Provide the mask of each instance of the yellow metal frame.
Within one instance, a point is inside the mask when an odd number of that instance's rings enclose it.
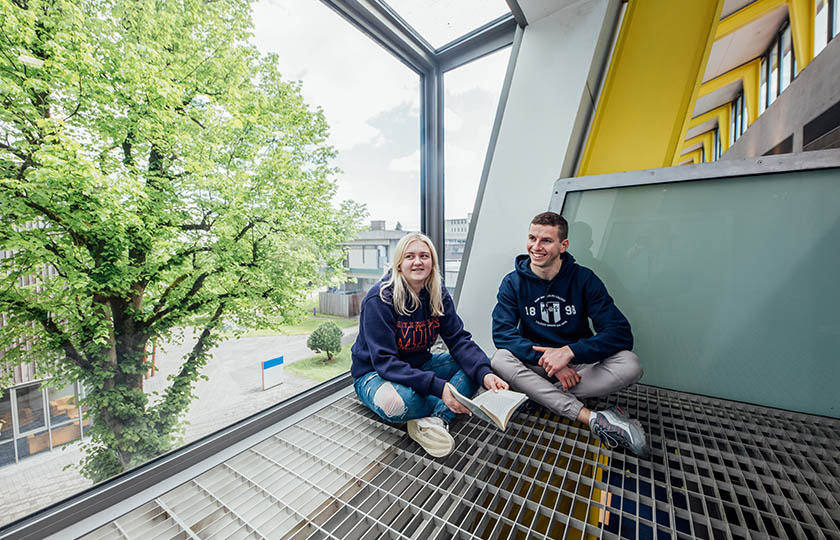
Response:
[[[704,152],[705,162],[712,161],[714,142],[714,130],[709,130],[686,141],[683,146],[683,150],[698,143],[702,143]]]
[[[796,54],[797,70],[800,71],[813,60],[814,52],[813,48],[814,32],[814,0],[757,0],[723,19],[718,26],[714,40],[720,39],[761,18],[773,11],[783,6],[787,6],[790,21],[794,50]]]
[[[702,84],[700,90],[700,96],[705,96],[738,80],[742,81],[746,105],[748,120],[748,124],[752,124],[758,117],[759,113],[760,85],[760,78],[761,58],[756,58]]]
[[[700,125],[712,119],[717,119],[722,151],[726,151],[729,147],[731,120],[731,103],[727,103],[692,119],[689,123],[689,129]]]
[[[788,5],[789,0],[758,0],[751,3],[720,21],[715,36],[716,41],[763,17],[769,13],[783,6]]]
[[[793,45],[798,73],[813,60],[814,18],[814,0],[757,0],[721,20],[717,26],[714,35],[716,41],[763,17],[773,11],[785,5],[788,9]],[[702,84],[698,96],[707,95],[736,81],[741,80],[744,92],[748,126],[752,124],[759,116],[761,56]],[[731,104],[726,104],[687,122],[687,128],[701,124],[716,116],[720,133],[721,148],[724,153],[729,147],[730,110]],[[688,143],[679,146],[675,153],[673,163],[676,164],[684,160],[679,153]],[[688,114],[693,112],[693,107]]]
[[[687,115],[693,110],[724,0],[693,0],[689,2],[675,2],[671,0],[645,0],[629,2],[582,156],[577,175],[582,176],[671,165],[675,153],[681,150],[687,123]]]
[[[681,155],[679,161],[678,159],[678,164],[684,164],[687,160],[691,160],[691,163],[694,164],[700,163],[702,159],[702,154],[701,149],[697,149],[689,153]]]

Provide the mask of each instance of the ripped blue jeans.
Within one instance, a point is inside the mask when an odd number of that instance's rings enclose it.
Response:
[[[442,399],[432,395],[422,396],[410,387],[383,379],[376,372],[372,371],[354,380],[354,387],[359,400],[384,420],[397,423],[430,416],[441,417],[448,425],[454,419],[455,413],[448,408]],[[476,385],[453,359],[449,353],[432,354],[431,359],[422,365],[420,369],[434,372],[436,376],[449,382],[463,395],[472,396],[477,389]]]

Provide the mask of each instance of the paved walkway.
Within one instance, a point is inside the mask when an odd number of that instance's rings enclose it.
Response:
[[[310,357],[314,354],[306,347],[307,335],[245,338],[223,342],[213,350],[213,357],[202,372],[209,380],[199,380],[196,386],[196,397],[187,415],[184,443],[188,443],[293,396],[315,385],[316,381],[285,371],[283,383],[263,392],[261,388],[261,361],[283,355],[286,364]],[[90,486],[90,482],[79,474],[73,466],[80,461],[81,449],[78,442],[21,460],[19,464],[0,467],[0,526],[74,494]],[[196,337],[189,335],[180,343],[159,347],[156,360],[159,369],[154,377],[147,380],[144,389],[147,393],[161,390],[166,387],[168,375],[176,372],[184,355],[193,346]],[[358,331],[357,327],[344,329],[343,344],[353,342]]]

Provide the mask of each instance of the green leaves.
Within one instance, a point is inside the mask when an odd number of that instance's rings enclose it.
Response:
[[[105,478],[168,449],[223,321],[246,327],[264,327],[285,314],[294,314],[307,291],[339,279],[342,255],[337,245],[354,234],[365,209],[351,202],[335,206],[334,149],[326,144],[328,127],[321,111],[303,102],[299,84],[284,81],[277,72],[277,57],[261,57],[248,43],[251,22],[248,1],[238,1],[32,0],[22,5],[0,0],[3,20],[0,43],[0,63],[0,248],[13,254],[0,260],[0,312],[8,315],[7,325],[0,327],[0,349],[9,349],[0,360],[6,366],[35,359],[42,374],[82,381],[90,389],[85,404],[94,422],[82,470],[92,478]],[[166,390],[152,403],[142,391],[142,375],[148,367],[143,353],[151,340],[168,338],[179,328],[200,323],[203,333]]]
[[[318,327],[309,337],[306,346],[316,353],[326,352],[328,361],[332,360],[333,356],[341,351],[341,341],[343,334],[340,328],[334,322],[325,322]]]

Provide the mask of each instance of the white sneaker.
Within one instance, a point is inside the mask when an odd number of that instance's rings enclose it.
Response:
[[[423,417],[425,418],[407,421],[407,427],[408,435],[427,451],[432,457],[443,457],[449,455],[452,451],[454,447],[454,440],[449,432],[446,424],[440,417]]]

